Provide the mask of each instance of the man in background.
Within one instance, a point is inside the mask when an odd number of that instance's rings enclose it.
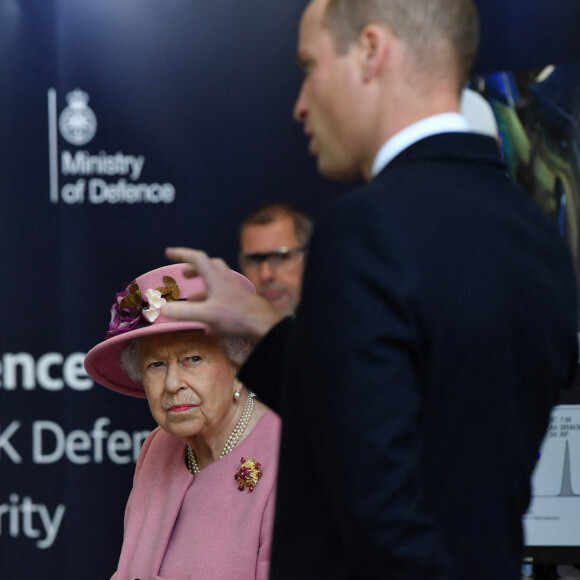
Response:
[[[250,213],[241,223],[239,234],[239,242],[240,246],[239,261],[242,273],[253,283],[258,294],[267,300],[282,317],[293,315],[299,303],[305,258],[313,227],[312,219],[306,212],[292,204],[284,202],[272,202],[260,206]]]

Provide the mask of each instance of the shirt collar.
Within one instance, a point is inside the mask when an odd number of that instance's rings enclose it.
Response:
[[[371,174],[372,178],[376,177],[396,156],[411,145],[424,138],[437,134],[451,132],[469,132],[469,126],[466,118],[461,113],[443,113],[423,119],[407,127],[390,138],[380,149],[375,157],[372,167]]]

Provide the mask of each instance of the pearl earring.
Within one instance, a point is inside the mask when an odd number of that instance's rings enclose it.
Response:
[[[240,399],[241,395],[242,394],[238,391],[235,391],[233,397],[234,395],[234,400],[236,400],[236,401]]]

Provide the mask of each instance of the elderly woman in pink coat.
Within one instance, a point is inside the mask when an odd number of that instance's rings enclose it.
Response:
[[[217,339],[205,333],[202,323],[170,321],[159,314],[164,303],[200,293],[205,289],[200,278],[185,278],[183,264],[176,264],[156,269],[141,276],[120,293],[111,310],[111,322],[105,340],[89,351],[84,366],[95,381],[120,393],[147,398],[152,415],[159,425],[144,442],[136,467],[132,489],[125,512],[124,538],[117,570],[113,576],[115,580],[186,579],[266,579],[268,574],[275,501],[275,487],[280,426],[280,418],[252,395],[237,378],[237,372],[251,348],[244,340]],[[241,284],[251,285],[242,275],[232,272]]]

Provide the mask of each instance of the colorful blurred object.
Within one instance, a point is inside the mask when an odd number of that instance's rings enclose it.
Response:
[[[523,71],[515,73],[504,71],[472,78],[472,83],[489,102],[496,117],[502,152],[510,174],[529,194],[536,203],[557,226],[569,245],[578,269],[579,246],[580,164],[580,64],[576,63],[571,65],[551,66],[539,70]]]

